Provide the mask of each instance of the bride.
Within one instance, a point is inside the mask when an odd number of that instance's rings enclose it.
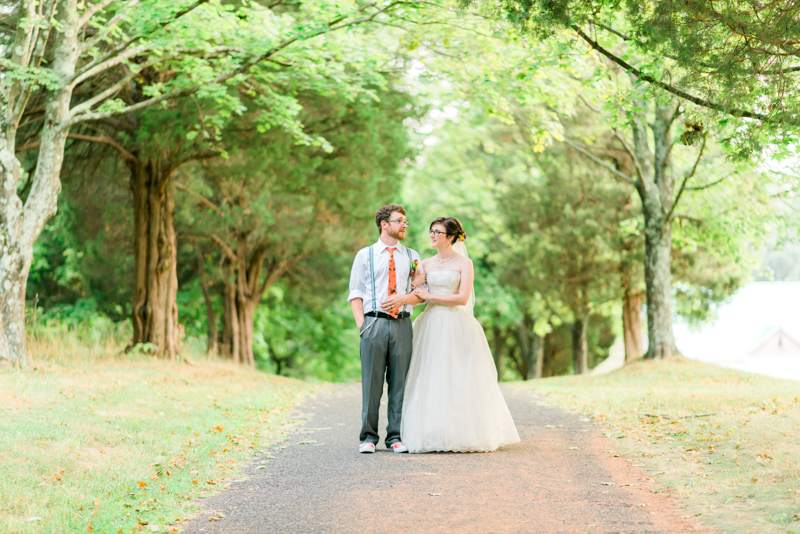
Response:
[[[464,240],[466,235],[459,220],[453,217],[441,217],[430,224],[431,247],[438,249],[438,254],[422,262],[429,290],[418,288],[413,292],[428,304],[413,324],[413,352],[406,383],[401,428],[402,441],[412,453],[439,451],[493,451],[499,447],[521,441],[497,382],[497,371],[482,327],[474,317],[473,266],[467,255]]]

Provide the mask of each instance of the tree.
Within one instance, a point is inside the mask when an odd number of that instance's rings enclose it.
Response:
[[[537,291],[547,300],[554,313],[561,307],[562,321],[570,329],[574,374],[588,373],[589,367],[587,337],[590,316],[605,303],[616,299],[619,293],[618,253],[613,247],[613,237],[623,220],[629,217],[629,193],[618,184],[608,182],[597,176],[597,172],[571,150],[560,151],[554,148],[537,157],[535,170],[517,178],[507,176],[505,180],[513,180],[501,202],[511,238],[518,253],[507,260],[513,264],[525,262],[528,266],[526,277],[533,280]],[[508,283],[518,286],[518,278],[514,277]]]
[[[104,0],[91,4],[70,0],[23,0],[11,5],[2,26],[3,40],[15,43],[4,50],[1,67],[0,100],[4,111],[0,116],[0,182],[4,183],[0,197],[0,292],[0,357],[19,364],[25,364],[24,300],[34,244],[48,219],[55,214],[65,145],[71,129],[82,123],[128,115],[174,99],[195,95],[225,94],[229,84],[238,84],[253,66],[277,59],[276,55],[295,44],[334,31],[364,24],[407,6],[400,0],[382,6],[312,2],[300,4],[299,26],[293,17],[279,16],[253,2],[238,6],[198,0],[128,2]],[[117,97],[120,90],[149,69],[162,72],[169,68],[178,75],[149,87],[144,100],[130,104]],[[18,193],[24,179],[16,154],[19,149],[34,148],[38,149],[37,161],[25,203]],[[28,147],[16,145],[25,115],[38,116],[36,136]],[[119,80],[105,74],[120,65],[126,66],[126,75]],[[74,102],[75,90],[91,84],[85,100]],[[36,96],[37,107],[29,107],[32,96]]]
[[[707,120],[746,119],[737,121],[740,129],[732,140],[737,147],[737,157],[746,159],[759,154],[767,143],[785,147],[794,142],[796,129],[800,124],[797,75],[800,70],[796,57],[799,30],[795,22],[794,2],[785,0],[758,4],[734,1],[714,2],[682,2],[671,0],[654,4],[636,0],[621,5],[617,2],[588,2],[584,0],[560,0],[556,2],[537,0],[494,0],[484,1],[461,0],[462,6],[477,6],[512,23],[524,32],[547,38],[562,35],[565,29],[636,79],[708,111]]]
[[[244,121],[235,127],[243,141],[225,160],[207,161],[187,183],[180,182],[180,189],[185,192],[187,233],[214,246],[221,255],[223,267],[222,277],[224,309],[221,348],[237,362],[255,364],[253,348],[255,311],[266,290],[298,267],[305,259],[344,249],[352,250],[361,241],[356,234],[371,217],[375,206],[398,190],[396,174],[399,164],[411,154],[402,121],[415,113],[407,96],[394,90],[375,90],[376,100],[365,96],[352,101],[310,93],[299,95],[305,107],[302,114],[308,133],[324,135],[334,149],[329,152],[320,147],[298,147],[293,136],[276,131],[259,136],[247,136],[248,123]]]

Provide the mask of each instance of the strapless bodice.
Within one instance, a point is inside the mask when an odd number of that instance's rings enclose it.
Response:
[[[451,270],[443,270],[439,271],[433,271],[426,274],[428,287],[431,294],[435,294],[446,295],[457,294],[459,290],[461,275],[459,271]]]

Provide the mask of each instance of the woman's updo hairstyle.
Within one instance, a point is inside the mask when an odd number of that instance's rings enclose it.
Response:
[[[466,239],[466,234],[460,221],[454,217],[439,217],[430,224],[429,230],[431,230],[435,224],[442,225],[445,229],[445,234],[452,239],[450,239],[451,244],[454,244],[458,240],[462,241]]]

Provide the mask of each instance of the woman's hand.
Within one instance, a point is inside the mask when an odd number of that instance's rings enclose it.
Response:
[[[413,291],[413,294],[425,301],[429,301],[432,296],[430,292],[424,288],[419,287]]]

